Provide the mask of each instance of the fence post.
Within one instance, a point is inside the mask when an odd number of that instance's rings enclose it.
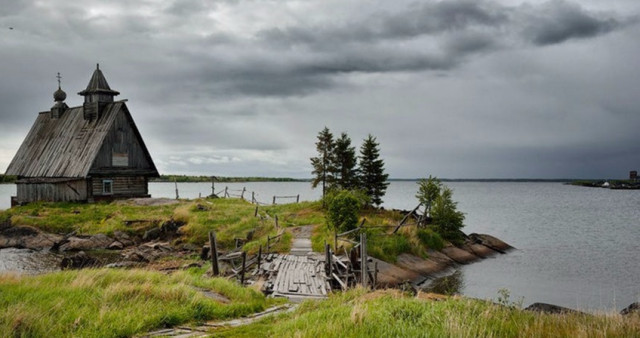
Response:
[[[252,204],[255,203],[257,204],[255,198],[255,192],[252,191],[252,197],[251,202]]]
[[[244,199],[244,194],[246,191],[246,187],[243,187],[243,189],[241,193],[241,199],[245,200]]]
[[[258,205],[256,205],[255,212],[254,213],[254,217],[257,217],[258,215]]]
[[[275,226],[277,230],[279,227],[278,217],[279,216],[275,215]]]
[[[211,255],[212,268],[212,272],[214,276],[218,276],[219,274],[218,258],[217,247],[215,232],[211,231],[210,233],[209,231],[209,239]]]
[[[179,199],[179,195],[177,183],[177,181],[174,177],[175,190],[176,194],[176,199]]]
[[[225,186],[224,195],[225,198],[229,197],[228,190],[228,186]]]
[[[273,199],[273,200],[272,204],[275,205],[276,203],[276,197],[274,194]]]
[[[296,203],[299,203],[300,195],[298,194],[296,198]]]
[[[334,249],[336,253],[338,250],[338,243],[337,245],[338,238],[337,229],[336,232],[334,234]]]
[[[212,177],[211,179],[212,187],[211,185],[212,192],[211,196],[213,197],[215,196],[215,192],[214,177]]]
[[[325,271],[329,280],[332,278],[332,260],[330,248],[330,245],[325,242],[325,258],[326,262]]]
[[[361,233],[360,239],[361,245],[361,278],[361,283],[364,288],[367,288],[367,263],[366,242],[366,235],[365,233]]]
[[[246,261],[246,253],[244,250],[242,253],[242,262],[241,279],[241,285],[244,286],[245,275]]]
[[[260,245],[257,259],[257,270],[258,274],[260,274],[261,266],[261,261],[262,249],[262,245]]]
[[[269,234],[268,237],[266,247],[266,253],[269,253],[270,251],[270,242],[271,238]]]

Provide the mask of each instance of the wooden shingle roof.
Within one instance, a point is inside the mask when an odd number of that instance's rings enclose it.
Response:
[[[30,131],[7,169],[6,174],[22,177],[86,177],[101,146],[119,111],[127,108],[122,100],[106,104],[100,117],[91,121],[83,119],[83,106],[67,109],[60,118],[51,118],[50,112],[40,113]]]

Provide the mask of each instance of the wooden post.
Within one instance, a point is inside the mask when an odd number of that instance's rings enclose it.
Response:
[[[334,251],[337,252],[338,250],[338,239],[337,230],[334,234]]]
[[[274,194],[273,199],[273,200],[272,204],[275,205],[276,203],[276,197]]]
[[[327,275],[327,276],[330,280],[332,277],[332,260],[330,248],[330,245],[325,243],[325,258],[326,264],[325,271]]]
[[[261,266],[261,261],[262,249],[262,245],[260,245],[257,260],[257,270],[258,274],[260,274]]]
[[[244,250],[242,253],[242,262],[241,279],[241,285],[244,286],[245,275],[246,263],[246,253]]]
[[[279,227],[278,217],[279,216],[275,215],[275,226],[277,230]]]
[[[254,214],[254,217],[257,217],[258,215],[258,208],[259,208],[257,204],[256,206]]]
[[[298,194],[296,198],[296,203],[299,203],[300,195]]]
[[[245,200],[244,199],[244,194],[246,191],[246,187],[243,187],[243,189],[241,193],[241,199]]]
[[[177,180],[175,178],[174,181],[175,187],[176,199],[179,199],[179,193],[177,184]]]
[[[366,235],[365,233],[361,233],[360,239],[361,245],[360,244],[361,256],[361,283],[364,288],[367,288],[367,278],[368,280],[367,271],[367,263],[366,242]]]
[[[209,239],[211,256],[212,268],[212,272],[214,276],[218,276],[220,274],[219,270],[218,261],[218,256],[216,238],[215,232],[211,231],[210,233],[209,231]]]
[[[266,247],[266,252],[269,253],[270,251],[270,242],[271,238],[268,234],[268,237]]]
[[[201,198],[201,193],[199,191],[199,198]]]
[[[229,197],[228,190],[228,186],[225,186],[224,195],[225,198]]]
[[[373,284],[372,287],[374,290],[376,289],[378,277],[378,263],[376,260],[374,263],[374,272],[373,277],[374,275],[374,280],[372,284]]]
[[[257,204],[255,198],[255,192],[252,191],[252,197],[251,202],[252,204],[255,203]]]
[[[211,195],[212,197],[215,196],[215,190],[214,179],[212,176],[211,181],[212,187],[211,185],[212,193]]]

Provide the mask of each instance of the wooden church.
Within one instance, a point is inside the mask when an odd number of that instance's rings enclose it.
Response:
[[[77,94],[84,96],[84,105],[69,108],[64,102],[66,94],[60,87],[60,79],[58,75],[58,88],[53,95],[55,103],[49,111],[41,112],[6,171],[6,175],[17,176],[17,196],[12,197],[12,205],[21,204],[37,201],[73,201],[88,202],[121,198],[148,197],[148,177],[158,177],[158,172],[126,105],[126,100],[117,101],[113,99],[120,93],[111,89],[98,65],[92,76],[86,89]]]

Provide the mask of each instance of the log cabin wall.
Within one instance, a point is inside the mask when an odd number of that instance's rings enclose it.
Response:
[[[74,181],[54,182],[40,182],[36,183],[32,182],[17,182],[17,202],[21,204],[39,201],[63,201],[68,202],[87,201],[87,187],[86,180],[72,180]]]
[[[141,197],[149,197],[148,190],[147,178],[143,176],[123,177],[114,176],[116,177],[94,177],[91,179],[92,195],[95,200],[118,198]],[[104,191],[105,187],[105,181],[111,182],[111,193]]]

